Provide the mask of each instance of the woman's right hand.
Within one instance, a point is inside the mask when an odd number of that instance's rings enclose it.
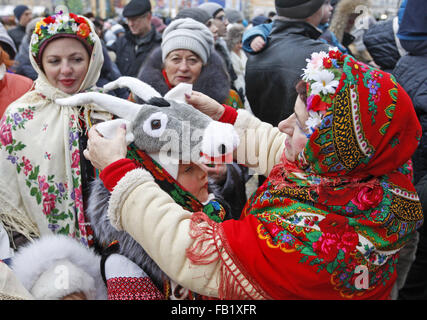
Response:
[[[225,108],[215,100],[204,94],[193,90],[191,95],[185,95],[186,102],[203,113],[210,117],[214,120],[219,120],[223,114],[225,110]]]
[[[126,132],[126,127],[123,123],[121,126],[117,128],[116,134],[114,138],[110,139],[105,138],[96,130],[96,126],[94,126],[89,130],[88,135],[88,139],[87,148],[83,152],[84,157],[91,162],[94,167],[100,170],[102,170],[109,165],[114,162],[118,160],[122,159],[126,157],[127,149],[126,138],[125,140]]]

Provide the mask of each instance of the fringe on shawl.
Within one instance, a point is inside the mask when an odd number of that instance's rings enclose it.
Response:
[[[186,250],[186,256],[194,265],[206,265],[214,262],[219,261],[220,265],[220,275],[219,280],[218,295],[220,299],[246,300],[251,299],[266,299],[266,295],[262,291],[262,289],[258,288],[241,272],[242,268],[231,257],[224,245],[221,234],[221,225],[209,219],[207,215],[202,212],[197,212],[192,215],[190,226],[190,237],[195,240],[194,244]]]
[[[35,237],[41,236],[37,227],[33,221],[27,216],[20,213],[15,209],[14,209],[6,202],[0,199],[0,221],[3,223],[4,227],[8,234],[12,245],[16,247],[13,241],[13,232],[17,232],[22,235],[26,238],[31,241]]]
[[[13,296],[3,293],[0,292],[0,300],[26,300],[26,299],[19,297]]]

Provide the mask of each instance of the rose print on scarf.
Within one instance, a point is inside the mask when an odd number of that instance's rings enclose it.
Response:
[[[55,207],[56,196],[52,194],[44,193],[43,196],[43,212],[45,215],[49,215]]]
[[[22,161],[24,165],[24,174],[27,175],[28,175],[29,172],[32,171],[33,168],[30,162],[30,160],[28,160],[24,155],[22,158]]]
[[[381,187],[377,187],[371,188],[373,187],[363,186],[359,191],[357,195],[351,201],[355,204],[358,209],[364,211],[375,208],[376,207],[380,204],[383,198],[384,192],[383,194],[383,189]]]
[[[72,161],[71,168],[75,169],[79,169],[80,165],[80,152],[77,148],[72,154]]]
[[[19,108],[17,113],[14,113],[7,116],[5,115],[1,118],[0,123],[0,147],[5,146],[9,154],[12,154],[13,151],[17,151],[21,150],[26,147],[22,142],[18,141],[14,141],[12,133],[14,130],[21,129],[25,129],[25,123],[29,120],[33,119],[33,114],[35,107],[31,107],[25,108]]]
[[[76,211],[79,212],[83,210],[83,199],[81,189],[82,188],[78,187],[76,188],[75,188],[71,195],[71,197],[75,202]]]
[[[11,132],[12,125],[6,123],[6,119],[4,116],[1,120],[0,125],[0,143],[4,146],[6,146],[12,143],[12,130]]]
[[[39,189],[42,193],[47,191],[49,187],[49,185],[50,184],[46,183],[46,176],[40,176],[38,177]]]
[[[27,109],[23,111],[22,116],[24,118],[28,120],[32,120],[33,118],[33,111],[31,109]]]
[[[348,225],[348,219],[342,216],[332,214],[328,214],[323,220],[319,222],[318,226],[323,233],[317,241],[313,243],[313,251],[318,254],[319,257],[324,259],[325,262],[330,262],[336,259],[341,249],[346,256],[355,249],[358,244],[358,235],[352,226]]]

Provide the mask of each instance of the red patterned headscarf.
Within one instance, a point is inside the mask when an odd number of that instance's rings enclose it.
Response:
[[[306,72],[313,72],[315,82],[308,79],[308,109],[320,113],[320,121],[313,129],[305,148],[295,163],[284,161],[275,167],[267,180],[247,202],[240,221],[226,221],[220,225],[217,232],[228,255],[239,269],[264,298],[283,299],[388,299],[396,278],[396,265],[400,250],[411,238],[423,222],[422,208],[411,180],[410,159],[420,140],[421,128],[409,97],[391,75],[357,61],[352,57],[334,53],[316,57],[333,76],[328,73],[319,74],[308,66]],[[229,262],[224,261],[223,276],[220,293],[223,298],[255,298],[244,283],[238,283],[238,272],[225,269]]]

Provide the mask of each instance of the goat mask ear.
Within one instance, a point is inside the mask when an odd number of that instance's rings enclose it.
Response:
[[[170,103],[166,100],[163,98],[153,97],[146,103],[149,105],[151,105],[159,107],[169,107],[170,105]]]
[[[191,95],[193,86],[191,85],[193,84],[184,83],[180,83],[165,94],[164,98],[167,100],[173,100],[180,103],[186,103],[185,97],[186,93],[187,95]]]

